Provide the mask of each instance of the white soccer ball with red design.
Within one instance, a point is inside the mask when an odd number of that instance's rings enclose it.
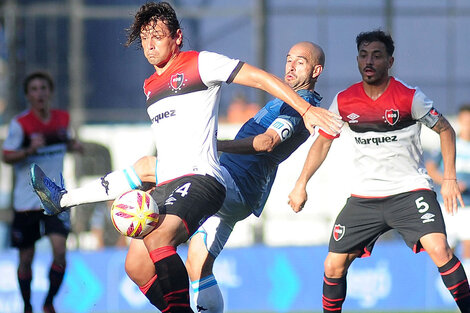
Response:
[[[114,201],[111,210],[111,217],[114,227],[123,235],[134,238],[142,238],[151,232],[156,227],[159,217],[158,207],[154,199],[146,192],[139,190],[133,190],[123,194]]]

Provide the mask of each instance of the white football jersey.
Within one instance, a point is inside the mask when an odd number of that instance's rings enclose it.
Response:
[[[354,152],[354,167],[344,175],[351,175],[354,182],[352,189],[352,194],[361,197],[382,197],[420,189],[432,189],[431,180],[425,169],[420,138],[421,122],[430,127],[434,126],[440,115],[433,107],[433,103],[417,88],[410,87],[392,77],[387,89],[378,99],[374,100],[367,96],[363,88],[362,81],[337,94],[332,103],[330,110],[340,115],[344,121],[348,123],[352,137]]]
[[[165,72],[161,75],[155,73],[144,82],[144,91],[147,97],[148,113],[151,120],[157,151],[157,183],[161,184],[178,177],[194,174],[211,175],[224,185],[218,159],[217,147],[218,108],[221,84],[225,82],[230,83],[244,63],[215,53],[189,51],[180,53]]]
[[[51,110],[51,116],[48,122],[44,122],[38,119],[30,109],[14,117],[10,123],[7,137],[3,144],[3,155],[26,148],[30,145],[31,137],[41,134],[45,140],[45,146],[38,148],[36,152],[23,160],[14,164],[15,184],[13,198],[13,206],[16,211],[40,210],[40,200],[33,190],[30,178],[30,165],[34,163],[38,164],[44,171],[49,176],[59,185],[61,181],[61,175],[68,142],[70,137],[69,129],[69,114],[61,110]]]

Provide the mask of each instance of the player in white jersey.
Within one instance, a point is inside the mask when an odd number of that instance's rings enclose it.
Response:
[[[154,66],[156,72],[145,81],[144,87],[158,155],[157,177],[158,185],[152,194],[156,199],[161,212],[158,226],[142,240],[132,240],[128,254],[131,258],[136,248],[144,244],[154,264],[156,275],[149,281],[147,276],[134,275],[133,279],[157,308],[164,312],[190,312],[188,274],[182,261],[176,252],[176,247],[187,240],[208,217],[218,211],[225,197],[225,189],[216,153],[216,138],[219,94],[222,83],[236,83],[264,90],[285,102],[300,113],[308,130],[312,133],[314,125],[319,126],[334,135],[339,133],[342,123],[339,116],[327,110],[314,107],[304,100],[286,84],[275,76],[243,62],[211,52],[181,51],[183,37],[176,14],[172,7],[166,2],[149,2],[140,7],[129,30],[128,45],[138,40],[149,63]],[[51,197],[39,191],[47,214],[53,214],[64,210],[60,205],[61,192],[57,192]],[[33,169],[33,186],[38,190],[42,190],[44,177]],[[141,182],[133,169],[116,175],[126,176],[137,185]],[[126,262],[126,271],[146,272],[138,263]],[[105,177],[96,185],[107,190],[112,188],[112,177]]]
[[[64,212],[57,216],[45,216],[42,212],[39,199],[35,196],[30,185],[29,174],[30,165],[34,162],[40,164],[48,174],[59,182],[66,150],[81,150],[81,145],[71,138],[69,131],[69,114],[65,111],[51,108],[50,103],[54,87],[53,80],[46,72],[33,72],[26,77],[24,83],[24,92],[31,108],[14,117],[10,123],[7,137],[4,142],[2,154],[4,162],[13,165],[15,181],[14,185],[13,198],[14,217],[11,229],[11,241],[13,246],[19,249],[19,263],[17,271],[19,286],[24,303],[24,312],[32,312],[32,306],[30,302],[31,292],[32,270],[31,266],[34,258],[35,250],[35,242],[44,235],[48,236],[52,246],[53,258],[49,273],[50,287],[43,306],[44,313],[54,313],[53,299],[60,287],[64,276],[66,264],[66,239],[70,229],[70,222],[68,212]]]
[[[470,312],[470,290],[465,272],[460,262],[448,245],[443,217],[429,178],[425,171],[419,135],[421,123],[439,133],[444,163],[444,180],[442,192],[447,213],[457,212],[458,202],[464,206],[456,179],[455,162],[455,133],[446,119],[436,111],[432,102],[417,88],[410,87],[388,74],[393,62],[394,45],[391,36],[378,30],[359,34],[356,39],[358,53],[357,60],[362,81],[337,94],[330,109],[340,115],[349,125],[354,144],[354,158],[355,170],[352,176],[357,178],[351,195],[337,218],[331,235],[328,254],[324,263],[325,267],[323,287],[323,312],[341,312],[346,295],[346,274],[351,263],[358,257],[369,256],[376,241],[382,234],[392,229],[399,232],[408,246],[415,252],[426,250],[438,268],[444,283],[451,293],[461,312]],[[289,196],[289,202],[296,213],[301,210],[307,198],[305,186],[326,157],[334,137],[321,132],[311,148],[301,174],[294,189]]]

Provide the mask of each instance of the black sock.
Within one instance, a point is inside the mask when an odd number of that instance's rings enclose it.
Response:
[[[164,298],[163,293],[160,287],[159,282],[156,274],[152,279],[143,286],[138,288],[142,291],[142,292],[148,299],[152,305],[153,305],[157,308],[162,311],[168,307],[168,304]]]
[[[456,303],[462,313],[470,313],[470,290],[468,281],[465,272],[461,263],[458,258],[454,255],[452,259],[446,264],[438,268],[441,275],[443,281],[445,285],[450,292]]]
[[[346,295],[346,286],[347,288],[346,280],[346,276],[339,278],[329,278],[324,275],[323,288],[323,295],[322,299],[323,307],[323,312],[333,312],[337,313],[341,312],[343,303],[345,299]]]
[[[24,302],[25,310],[28,309],[32,309],[31,302],[30,304],[31,293],[31,289],[32,273],[31,269],[28,270],[24,272],[20,272],[18,269],[17,276],[21,294]]]
[[[189,301],[189,278],[184,264],[179,256],[176,252],[176,247],[168,246],[151,251],[150,255],[155,265],[157,278],[163,297],[168,305],[168,308],[161,312],[182,313],[193,313]]]
[[[64,277],[65,271],[65,265],[58,265],[54,263],[51,266],[49,273],[49,278],[50,284],[49,291],[46,297],[44,304],[52,304],[54,296],[56,295],[62,283]]]

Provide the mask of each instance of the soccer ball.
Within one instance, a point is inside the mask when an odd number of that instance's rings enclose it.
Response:
[[[158,207],[155,201],[148,193],[141,190],[132,190],[123,194],[114,201],[111,210],[111,219],[113,224],[117,231],[126,236],[134,238],[142,238],[151,232],[156,227],[159,217]]]

